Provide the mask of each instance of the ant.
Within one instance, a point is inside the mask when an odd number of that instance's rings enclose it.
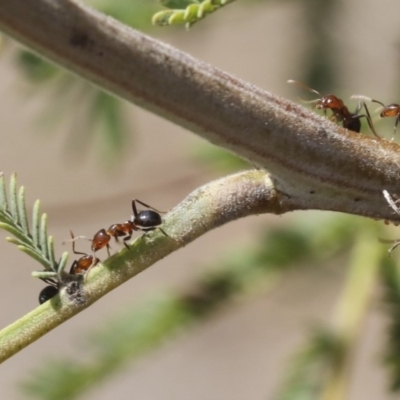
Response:
[[[132,206],[133,214],[130,219],[124,222],[111,225],[107,230],[101,229],[90,239],[85,236],[81,236],[73,238],[72,241],[82,238],[92,240],[91,249],[94,253],[103,248],[106,247],[108,255],[110,257],[110,247],[109,243],[112,237],[118,242],[121,237],[123,242],[123,243],[128,250],[130,247],[127,243],[131,238],[134,231],[142,231],[147,232],[158,229],[166,236],[169,237],[165,231],[161,228],[162,220],[160,213],[162,212],[135,198],[132,202]],[[147,208],[147,210],[137,211],[136,202]],[[94,256],[87,256],[93,259]]]
[[[78,259],[79,260],[75,260],[71,266],[69,273],[71,275],[76,275],[81,274],[88,273],[89,270],[100,262],[100,260],[93,256],[86,253],[76,251],[75,246],[75,236],[71,230],[70,233],[72,240],[72,249],[74,254],[79,254],[83,256]]]
[[[72,240],[72,249],[74,254],[79,254],[83,256],[78,259],[74,261],[71,266],[69,273],[69,275],[76,275],[87,274],[92,267],[98,264],[100,260],[91,255],[84,253],[76,251],[75,246],[75,239],[74,235],[72,231],[70,231],[71,236]],[[39,294],[39,303],[42,304],[57,295],[62,285],[61,281],[51,278],[40,278],[48,284]]]
[[[332,111],[332,115],[330,119],[338,122],[342,122],[343,127],[356,132],[360,132],[361,128],[360,118],[365,117],[371,130],[376,137],[380,138],[374,129],[369,111],[364,101],[359,101],[354,113],[350,112],[341,99],[331,94],[327,95],[324,95],[300,82],[293,80],[288,80],[288,83],[295,84],[310,92],[320,96],[319,98],[308,102],[312,104],[312,108],[316,108],[323,111],[326,116],[328,108]],[[359,114],[362,108],[363,106],[367,114]]]
[[[383,108],[380,114],[381,119],[382,118],[387,117],[396,117],[393,134],[393,136],[391,140],[395,140],[394,139],[399,121],[400,117],[400,105],[395,103],[389,104],[390,105],[385,105],[381,102],[377,100],[371,99],[371,101],[380,104]]]

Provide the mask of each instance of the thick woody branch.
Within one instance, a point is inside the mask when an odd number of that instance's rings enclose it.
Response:
[[[400,191],[400,153],[397,144],[347,131],[289,101],[280,98],[222,72],[175,49],[134,30],[73,0],[31,0],[28,7],[25,0],[0,0],[0,29],[44,56],[105,89],[193,131],[214,143],[230,150],[271,172],[279,189],[290,197],[293,208],[334,210],[377,218],[400,220],[387,205],[382,195],[383,189],[393,194]]]

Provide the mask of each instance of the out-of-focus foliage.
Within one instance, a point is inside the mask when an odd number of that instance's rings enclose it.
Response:
[[[109,377],[126,364],[154,350],[168,339],[190,328],[236,298],[251,297],[257,293],[264,292],[275,286],[288,268],[315,267],[341,254],[351,246],[353,232],[363,225],[354,218],[323,217],[304,224],[305,218],[286,228],[272,228],[260,236],[260,241],[250,248],[237,248],[222,260],[218,262],[218,266],[182,292],[173,294],[166,292],[135,307],[126,307],[134,311],[125,312],[109,321],[97,332],[88,338],[85,349],[91,349],[90,362],[82,362],[71,359],[47,361],[42,368],[37,368],[23,385],[24,392],[35,398],[46,399],[71,399],[79,396]],[[319,333],[311,349],[306,351],[302,359],[310,362],[308,369],[312,370],[331,361],[336,355],[334,344],[328,333]],[[335,251],[325,251],[333,239],[336,245]]]
[[[312,335],[304,349],[300,351],[292,363],[281,391],[277,399],[282,400],[312,400],[316,398],[333,399],[341,399],[346,397],[349,370],[353,365],[352,361],[355,349],[364,331],[363,324],[365,317],[369,310],[377,279],[381,268],[387,259],[387,254],[385,248],[377,244],[376,235],[380,229],[376,224],[366,222],[364,231],[359,231],[356,242],[352,249],[352,254],[348,262],[348,271],[337,306],[333,323],[327,327],[319,328],[317,334]]]
[[[400,305],[400,263],[393,257],[388,259],[387,259],[382,268],[382,279],[384,284],[386,307],[385,309],[389,317],[388,338],[388,342],[386,343],[385,356],[384,360],[390,372],[390,386],[393,391],[400,391]]]
[[[220,173],[232,173],[236,171],[247,169],[252,167],[249,163],[230,152],[226,150],[208,143],[204,142],[197,145],[195,149],[192,152],[193,158],[201,163],[202,166],[206,166],[211,169],[219,172]]]
[[[131,124],[124,109],[126,102],[98,89],[94,86],[70,74],[28,51],[20,50],[17,56],[18,65],[21,71],[33,84],[46,86],[47,91],[46,108],[43,112],[40,119],[40,126],[42,130],[51,131],[53,127],[62,124],[68,127],[69,134],[67,140],[66,150],[77,159],[84,158],[85,153],[94,149],[100,154],[103,166],[112,166],[115,160],[119,160],[127,149],[127,145],[130,141],[129,133],[132,129]]]
[[[48,102],[42,116],[41,121],[51,122],[68,126],[71,134],[68,142],[73,154],[79,156],[89,149],[101,149],[102,164],[108,167],[117,160],[121,163],[121,157],[128,144],[133,142],[130,137],[133,131],[132,120],[128,120],[128,115],[124,110],[123,101],[95,87],[72,75],[25,49],[19,49],[16,55],[17,66],[28,81],[38,89],[43,87],[50,88],[53,95],[49,95]],[[156,3],[143,0],[87,0],[86,3],[132,27],[142,30],[147,30],[151,28],[151,16],[156,9]],[[79,103],[79,111],[76,107]]]
[[[118,20],[136,29],[143,30],[149,30],[151,27],[151,17],[157,10],[158,6],[156,1],[142,0],[84,0],[85,3],[93,7],[107,15],[109,15]]]
[[[316,0],[302,0],[302,13],[306,38],[305,52],[303,56],[303,65],[299,67],[302,75],[301,80],[311,87],[316,89],[322,93],[326,93],[337,87],[338,83],[336,45],[334,34],[338,19],[340,19],[340,3],[336,0],[328,0],[323,2]]]
[[[340,341],[329,331],[318,330],[310,335],[309,344],[296,355],[288,370],[287,379],[282,388],[282,393],[278,394],[276,400],[312,400],[321,398],[321,393],[323,389],[327,374],[338,361],[340,359],[342,350]]]
[[[17,64],[21,69],[27,79],[34,83],[40,83],[44,81],[48,81],[57,75],[61,70],[53,64],[50,63],[39,57],[33,53],[23,49],[21,49],[17,55]]]
[[[188,28],[195,23],[218,10],[222,7],[234,1],[235,0],[206,0],[202,1],[192,0],[160,0],[160,1],[164,7],[168,8],[168,10],[157,12],[152,19],[152,24],[162,26],[184,24]]]

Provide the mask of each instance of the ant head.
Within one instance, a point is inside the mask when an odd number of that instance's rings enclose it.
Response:
[[[333,95],[327,95],[320,98],[316,108],[319,109],[340,109],[344,107],[344,104],[342,100]]]
[[[105,229],[100,229],[94,236],[92,242],[92,251],[97,251],[105,247],[109,242],[111,238],[109,234],[107,233]]]
[[[386,106],[384,106],[380,114],[381,117],[395,117],[399,115],[400,113],[400,105],[398,104],[393,103]]]

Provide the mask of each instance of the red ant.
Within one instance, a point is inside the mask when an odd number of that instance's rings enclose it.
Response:
[[[75,248],[75,239],[74,235],[72,231],[70,231],[71,236],[72,240],[72,249],[74,254],[80,254],[84,256],[80,257],[77,261],[76,259],[71,266],[69,273],[71,275],[75,275],[87,273],[90,269],[99,263],[100,261],[99,259],[91,255],[89,255],[85,253],[76,251]]]
[[[316,108],[324,111],[325,116],[329,108],[332,112],[332,115],[330,119],[338,122],[342,122],[343,127],[356,132],[360,132],[361,126],[360,118],[365,117],[371,130],[375,136],[379,138],[379,136],[374,129],[369,111],[364,101],[360,101],[357,106],[354,113],[351,113],[345,105],[343,101],[337,97],[331,94],[323,96],[322,94],[300,82],[293,80],[288,80],[288,83],[296,84],[306,90],[319,96],[319,98],[308,102],[312,104],[312,108]],[[362,108],[363,106],[367,114],[359,114]]]
[[[393,136],[391,140],[393,140],[396,133],[396,132],[400,117],[400,105],[395,103],[389,104],[390,105],[385,105],[381,102],[380,101],[371,99],[371,101],[379,104],[383,106],[383,108],[380,114],[381,119],[382,118],[387,117],[396,117],[393,134]]]
[[[76,251],[75,246],[75,240],[82,238],[89,239],[84,236],[75,237],[72,231],[70,231],[72,244],[73,254],[82,254],[82,257],[74,261],[69,272],[70,275],[86,274],[86,277],[92,267],[98,264],[100,260],[94,256],[95,252],[105,247],[107,248],[108,256],[110,256],[110,249],[109,242],[113,237],[118,242],[121,237],[124,244],[129,250],[130,247],[126,242],[130,240],[134,231],[142,231],[146,232],[158,229],[166,236],[169,237],[165,231],[161,227],[162,221],[161,212],[137,199],[133,199],[132,204],[133,215],[130,220],[125,221],[124,223],[114,224],[109,227],[107,231],[104,229],[99,230],[93,237],[91,248],[93,255],[88,254]],[[40,278],[49,285],[44,288],[39,295],[39,303],[42,304],[58,294],[63,283],[53,278]],[[136,202],[148,208],[147,210],[137,211]]]
[[[79,254],[83,256],[78,259],[74,261],[71,266],[69,273],[69,275],[78,275],[88,273],[92,267],[98,264],[100,260],[91,255],[84,253],[76,251],[75,246],[75,239],[74,235],[72,231],[70,231],[71,236],[72,240],[72,249],[74,254]],[[49,285],[42,289],[39,295],[39,303],[42,304],[58,294],[60,289],[62,285],[62,282],[53,278],[40,278]]]
[[[80,238],[91,240],[91,249],[94,253],[106,246],[108,255],[110,257],[110,247],[109,243],[112,237],[118,242],[121,237],[126,248],[131,249],[127,243],[131,238],[134,231],[138,231],[140,230],[146,232],[158,229],[166,236],[169,237],[161,227],[162,219],[160,214],[161,212],[135,198],[132,202],[132,206],[133,214],[130,220],[128,220],[123,223],[112,224],[107,230],[103,229],[100,230],[90,239],[84,236],[73,238],[73,241]],[[136,202],[148,208],[147,210],[137,211]]]

